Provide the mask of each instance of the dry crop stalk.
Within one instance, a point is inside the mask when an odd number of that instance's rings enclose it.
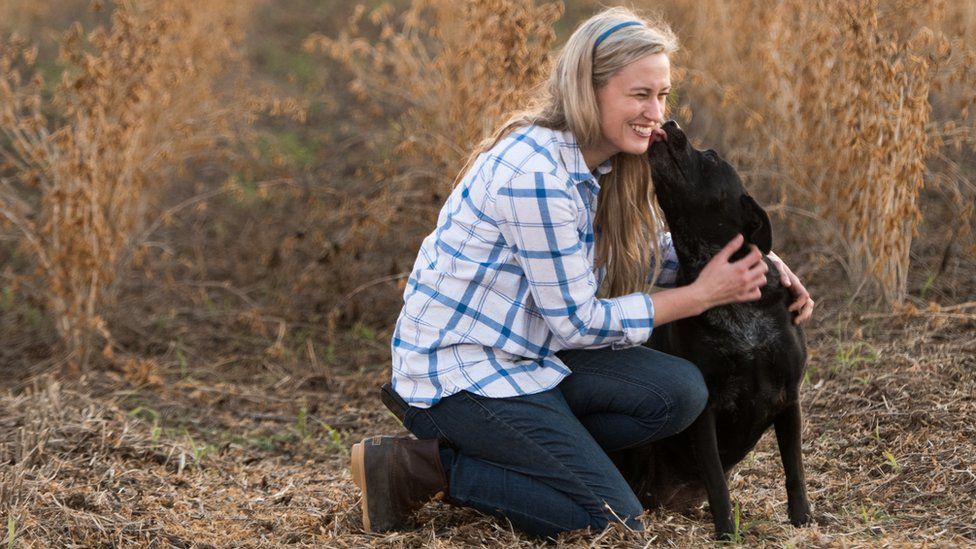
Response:
[[[423,174],[421,185],[436,198],[449,190],[469,151],[495,129],[502,116],[525,106],[530,93],[546,74],[547,58],[555,36],[552,25],[562,13],[562,3],[527,0],[474,0],[460,4],[446,0],[414,0],[402,15],[394,19],[394,8],[387,3],[369,13],[370,22],[379,28],[379,40],[371,42],[358,27],[366,11],[361,4],[346,30],[336,39],[317,34],[306,39],[306,49],[323,51],[346,66],[355,75],[350,88],[380,112],[399,112],[398,170]]]
[[[386,117],[383,130],[370,132],[367,137],[378,149],[376,162],[369,169],[376,182],[367,199],[356,201],[356,208],[344,208],[344,248],[362,251],[386,247],[396,254],[416,246],[415,236],[428,232],[468,153],[493,131],[507,113],[525,107],[533,88],[545,76],[549,53],[555,38],[552,26],[562,13],[562,3],[548,0],[473,0],[460,3],[447,0],[415,0],[399,15],[390,3],[369,12],[361,4],[339,37],[311,34],[304,44],[308,51],[321,51],[344,66],[353,76],[349,87],[375,117]],[[356,307],[355,301],[329,315],[330,340],[339,314]],[[336,278],[348,279],[361,274],[344,264]]]
[[[139,4],[122,3],[114,11],[110,28],[99,28],[87,35],[77,23],[62,43],[61,56],[67,66],[54,100],[47,100],[39,73],[30,73],[36,51],[15,38],[0,48],[0,129],[6,140],[0,144],[0,219],[20,233],[22,250],[29,258],[34,270],[23,274],[24,286],[35,290],[51,316],[73,364],[85,366],[96,343],[109,341],[109,332],[100,312],[112,302],[115,278],[144,223],[148,205],[156,199],[167,176],[190,156],[205,151],[226,132],[226,110],[215,108],[215,80],[234,53],[242,12],[240,4],[227,0],[202,4],[189,0]]]
[[[920,216],[916,201],[922,185],[930,108],[927,100],[930,64],[916,54],[931,44],[905,41],[881,25],[878,2],[868,0],[841,4],[825,2],[805,3],[785,3],[773,18],[778,24],[771,31],[769,67],[781,86],[774,91],[789,99],[778,104],[784,109],[773,114],[805,127],[805,131],[785,135],[781,142],[783,151],[800,160],[794,167],[793,179],[812,183],[808,193],[821,217],[837,225],[846,246],[847,265],[855,282],[875,278],[887,299],[899,302],[906,292],[909,245]]]
[[[917,198],[926,181],[948,189],[962,218],[956,233],[965,233],[974,210],[963,189],[973,186],[961,178],[938,178],[926,173],[927,162],[945,161],[948,146],[974,145],[969,108],[973,103],[976,75],[971,66],[973,47],[964,34],[976,21],[971,9],[959,2],[908,0],[854,0],[847,2],[785,0],[774,4],[751,0],[719,0],[704,7],[701,3],[675,0],[670,13],[691,38],[685,38],[685,51],[678,65],[687,67],[680,95],[698,111],[713,114],[699,125],[729,144],[734,161],[768,174],[772,184],[779,186],[785,203],[811,210],[833,231],[853,285],[873,287],[890,303],[903,301],[907,291],[910,246],[921,219]],[[939,91],[952,94],[948,120],[934,119],[931,98]]]

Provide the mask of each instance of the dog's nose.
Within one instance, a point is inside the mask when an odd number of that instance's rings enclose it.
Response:
[[[662,128],[671,128],[681,130],[680,126],[679,125],[675,120],[671,119],[672,120],[669,120],[663,124]]]

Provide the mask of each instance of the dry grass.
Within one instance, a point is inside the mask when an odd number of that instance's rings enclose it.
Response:
[[[328,390],[311,390],[291,382],[255,384],[241,374],[236,381],[209,382],[184,378],[175,367],[164,371],[164,385],[134,387],[115,375],[95,375],[83,382],[60,383],[45,377],[22,381],[24,388],[0,398],[0,463],[4,463],[0,494],[3,518],[14,517],[16,545],[158,544],[180,546],[272,546],[284,544],[338,547],[387,546],[417,547],[538,546],[538,542],[511,531],[509,525],[467,510],[432,504],[418,514],[418,530],[371,536],[361,532],[356,490],[346,470],[347,446],[367,434],[404,432],[380,406],[373,391],[385,374],[334,372]],[[817,525],[798,529],[787,525],[781,467],[771,435],[734,472],[729,486],[741,509],[741,531],[747,544],[756,546],[861,547],[916,545],[955,546],[975,543],[976,464],[976,348],[970,335],[976,324],[976,304],[908,316],[859,316],[832,311],[832,321],[813,331],[809,377],[803,389],[805,460]],[[639,534],[619,530],[562,536],[560,547],[707,546],[711,529],[707,507],[688,515],[656,511],[646,517],[647,532]],[[365,365],[380,358],[379,352],[359,358]]]
[[[228,135],[225,110],[215,106],[216,81],[233,55],[242,12],[237,2],[209,3],[205,9],[195,2],[164,2],[155,7],[119,4],[109,28],[98,28],[87,34],[76,23],[63,40],[60,62],[66,66],[52,96],[39,72],[31,71],[38,50],[14,37],[0,48],[0,131],[5,138],[0,149],[0,216],[4,227],[18,234],[24,266],[7,280],[9,285],[43,304],[75,366],[86,366],[93,351],[103,345],[110,357],[112,340],[102,312],[113,303],[116,275],[136,253],[149,211],[169,178],[187,159],[205,152],[210,154],[217,141]]]

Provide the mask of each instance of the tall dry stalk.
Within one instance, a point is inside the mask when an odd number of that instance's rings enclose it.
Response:
[[[47,309],[74,365],[86,365],[94,347],[110,337],[100,312],[113,301],[113,284],[144,221],[148,205],[160,194],[169,175],[192,155],[207,151],[226,132],[225,110],[215,107],[217,78],[235,54],[242,13],[240,3],[224,0],[202,4],[188,0],[118,4],[109,28],[99,28],[86,35],[79,24],[72,28],[62,44],[61,61],[67,66],[52,100],[45,92],[42,77],[31,69],[37,50],[15,39],[0,45],[0,205],[0,220],[20,236],[20,249],[29,267],[17,281]]]
[[[785,133],[774,147],[780,158],[792,160],[784,166],[794,181],[806,181],[817,212],[841,232],[850,276],[860,284],[876,282],[888,302],[902,301],[907,291],[910,244],[921,217],[917,203],[931,146],[929,131],[931,108],[928,98],[937,69],[949,56],[948,44],[927,27],[899,28],[904,19],[886,20],[879,0],[859,0],[855,2],[784,2],[774,9],[765,59],[770,78],[776,84],[768,90],[769,98],[778,98],[770,117],[779,128],[804,128],[801,132]],[[929,3],[918,1],[902,8],[922,15]]]
[[[699,113],[694,121],[703,132],[728,144],[732,158],[780,188],[784,202],[795,208],[813,211],[843,250],[842,259],[855,288],[873,288],[890,303],[903,301],[907,291],[910,246],[922,216],[917,201],[926,181],[951,188],[965,229],[972,218],[972,206],[961,191],[968,183],[961,178],[947,180],[927,168],[934,160],[944,160],[949,145],[972,147],[974,135],[968,112],[976,85],[972,64],[972,42],[966,43],[965,3],[927,2],[920,0],[852,0],[847,2],[786,0],[772,4],[755,0],[720,0],[708,3],[674,0],[668,12],[682,31],[685,50],[680,62],[687,74],[678,94]],[[942,101],[951,94],[939,119],[933,115],[933,102]]]
[[[495,130],[507,113],[525,107],[533,89],[545,76],[549,53],[555,38],[553,24],[563,11],[561,2],[525,0],[474,0],[463,2],[444,0],[413,0],[401,14],[387,3],[369,12],[360,4],[345,31],[333,37],[313,33],[305,42],[306,50],[326,53],[352,75],[350,89],[377,123],[369,128],[363,140],[373,148],[373,161],[361,171],[375,183],[343,194],[345,205],[335,214],[343,228],[342,247],[383,257],[368,275],[354,263],[336,265],[338,285],[348,284],[351,295],[328,314],[330,334],[344,310],[353,310],[363,288],[404,279],[402,272],[422,237],[431,230],[439,208],[471,150]]]
[[[396,151],[400,160],[407,160],[398,169],[412,169],[434,183],[438,192],[449,189],[457,171],[474,146],[491,133],[506,113],[525,107],[532,90],[546,74],[548,55],[554,39],[553,24],[562,14],[562,3],[527,0],[475,0],[459,3],[446,0],[414,0],[405,12],[396,17],[391,4],[385,4],[369,13],[370,22],[379,29],[379,40],[371,41],[359,27],[367,11],[360,5],[347,30],[335,38],[312,34],[306,42],[306,49],[325,52],[345,65],[354,77],[350,88],[380,112],[399,113],[396,123],[399,144]]]

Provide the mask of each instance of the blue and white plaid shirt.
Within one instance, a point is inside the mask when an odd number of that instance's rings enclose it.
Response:
[[[537,393],[554,387],[571,372],[554,353],[565,348],[632,347],[647,340],[653,328],[653,304],[648,294],[638,293],[607,299],[596,298],[604,269],[594,270],[594,219],[600,187],[596,177],[610,172],[609,161],[595,169],[596,176],[588,170],[573,133],[531,126],[518,129],[479,157],[441,209],[436,230],[423,241],[404,293],[404,304],[392,339],[394,389],[411,405],[426,409],[445,397],[464,390],[493,398]],[[662,271],[656,282],[657,286],[673,286],[678,263],[668,232],[661,237]]]

